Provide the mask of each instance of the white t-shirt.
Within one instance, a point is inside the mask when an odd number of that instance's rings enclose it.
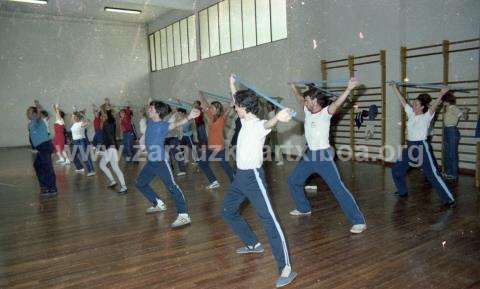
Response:
[[[305,131],[305,135],[309,149],[314,150],[328,149],[330,146],[329,138],[330,130],[330,123],[332,116],[328,111],[328,106],[317,113],[313,114],[304,106],[305,117],[305,121],[304,125]]]
[[[266,120],[261,120],[255,117],[256,118],[245,120],[247,119],[241,119],[242,126],[239,133],[237,142],[236,161],[237,167],[242,170],[259,169],[263,163],[263,148],[266,137],[271,130],[264,127]]]
[[[176,122],[178,117],[178,114],[176,112],[169,115],[166,120],[169,124],[172,123]],[[166,138],[177,137],[179,135],[179,131],[177,127],[176,129],[170,130],[169,131],[166,136]]]
[[[144,135],[146,131],[147,125],[147,119],[144,117],[142,117],[139,122],[140,127],[140,131],[142,135]]]
[[[84,139],[85,137],[85,127],[82,126],[82,122],[76,122],[71,126],[72,138],[73,140],[77,140]]]
[[[435,115],[428,110],[425,114],[416,115],[410,105],[405,105],[404,109],[408,119],[407,124],[407,141],[422,141],[427,139],[429,129],[431,121]]]

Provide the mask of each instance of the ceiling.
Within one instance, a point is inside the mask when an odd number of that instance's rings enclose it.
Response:
[[[105,20],[136,23],[147,23],[167,13],[177,10],[186,10],[193,11],[194,0],[48,0],[48,5],[43,5],[15,2],[8,0],[0,0],[0,13],[14,15],[17,13],[71,17],[101,20]],[[104,7],[110,7],[140,10],[143,12],[139,15],[108,12],[104,11]]]

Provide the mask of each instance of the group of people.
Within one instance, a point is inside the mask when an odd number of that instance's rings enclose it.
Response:
[[[171,165],[171,160],[176,159],[177,153],[172,155],[166,144],[177,146],[177,141],[172,139],[178,130],[177,139],[193,148],[195,160],[209,182],[208,189],[218,188],[220,184],[211,168],[210,155],[218,159],[231,184],[225,194],[221,207],[221,217],[245,245],[235,252],[241,254],[263,253],[264,248],[240,212],[241,205],[248,200],[252,205],[265,230],[280,275],[276,283],[277,287],[285,286],[294,280],[297,274],[293,270],[286,239],[269,198],[268,186],[263,168],[265,140],[279,122],[289,122],[292,117],[292,110],[286,107],[277,112],[273,109],[269,109],[269,118],[265,120],[259,117],[261,97],[253,90],[240,86],[233,74],[229,81],[232,97],[230,106],[226,108],[218,101],[210,102],[200,93],[200,100],[194,103],[190,112],[179,107],[172,116],[170,105],[158,100],[149,101],[145,111],[146,117],[140,123],[141,138],[140,143],[147,153],[147,161],[136,179],[135,186],[152,205],[145,211],[150,214],[167,210],[165,203],[150,185],[155,176],[160,179],[172,196],[176,207],[177,216],[171,227],[176,228],[191,224],[185,195],[176,182]],[[360,83],[352,77],[342,95],[333,99],[320,90],[310,86],[305,92],[292,83],[292,91],[305,111],[304,127],[307,149],[302,159],[287,179],[295,208],[289,213],[294,216],[311,215],[312,209],[304,191],[305,180],[315,173],[319,174],[329,187],[352,226],[350,232],[356,234],[364,232],[367,228],[366,220],[355,198],[343,182],[334,160],[334,153],[329,140],[331,118],[340,110],[350,94]],[[461,117],[454,107],[455,99],[452,93],[445,89],[440,92],[441,96],[430,105],[431,97],[427,94],[420,94],[410,105],[399,92],[398,87],[393,87],[408,117],[407,128],[408,147],[404,149],[402,156],[392,169],[392,175],[398,191],[397,195],[402,198],[408,196],[408,190],[405,182],[406,172],[412,161],[418,162],[418,155],[423,154],[428,160],[422,162],[423,172],[435,188],[444,204],[450,206],[455,202],[453,195],[439,172],[427,141],[429,125],[438,108],[444,101],[447,105],[447,114],[451,117]],[[51,161],[52,147],[47,127],[37,107],[32,106],[27,111],[31,144],[38,153],[34,164],[43,195],[56,193],[54,172]],[[115,120],[111,107],[105,103],[96,113],[100,118],[98,125],[100,135],[96,139],[104,146],[104,153],[99,165],[112,186],[116,184],[105,164],[110,163],[119,180],[122,193],[127,190],[123,175],[118,166],[118,149],[115,136]],[[71,129],[74,146],[83,149],[73,155],[75,165],[85,164],[90,176],[93,171],[93,166],[87,155],[80,155],[87,144],[85,129],[88,124],[81,112],[74,112],[72,118],[74,123]],[[235,112],[237,116],[234,137],[236,148],[236,169],[231,168],[225,153],[224,129],[227,119]],[[63,114],[55,104],[56,124],[54,141],[55,147],[65,141],[55,136],[63,123]],[[134,142],[128,132],[129,125],[123,119],[132,113],[124,108],[122,124],[124,143]],[[195,121],[198,142],[192,142],[192,125]],[[458,176],[458,170],[451,167],[446,169],[449,176]],[[60,159],[69,160],[61,149],[55,148]],[[185,169],[179,165],[179,176]],[[128,162],[131,155],[124,153]],[[447,133],[453,137],[458,133]],[[454,130],[446,126],[447,131]],[[205,125],[204,112],[207,120]]]

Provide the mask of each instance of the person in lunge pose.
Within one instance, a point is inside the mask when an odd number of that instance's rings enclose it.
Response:
[[[445,88],[440,91],[440,97],[435,100],[429,108],[431,98],[430,94],[422,93],[414,100],[412,105],[408,104],[400,92],[397,86],[392,83],[393,88],[407,116],[407,148],[403,149],[402,154],[392,169],[392,176],[397,189],[395,193],[398,197],[404,198],[408,196],[408,191],[405,179],[406,174],[412,162],[422,167],[422,172],[436,190],[443,203],[447,206],[453,205],[455,201],[452,193],[444,181],[441,177],[435,164],[435,157],[429,147],[427,141],[428,129],[437,109],[442,102],[442,98],[447,94],[449,90]]]
[[[276,287],[282,287],[292,282],[297,274],[293,272],[285,237],[275,214],[268,196],[266,178],[262,167],[263,161],[263,146],[267,135],[278,122],[288,122],[291,118],[291,111],[287,109],[282,110],[269,120],[260,120],[257,116],[259,109],[258,96],[251,90],[244,90],[236,91],[235,78],[232,74],[230,83],[236,111],[241,120],[242,124],[237,141],[237,154],[236,158],[237,170],[233,181],[223,200],[221,208],[221,216],[240,239],[244,242],[245,246],[236,250],[237,254],[262,253],[264,249],[257,237],[240,213],[240,208],[243,202],[247,200],[253,205],[267,235],[273,255],[276,261],[280,275],[276,283]]]
[[[164,145],[165,138],[169,131],[181,126],[187,122],[197,117],[200,113],[197,109],[193,109],[190,113],[187,118],[177,118],[175,122],[170,123],[164,120],[170,110],[167,104],[160,101],[151,101],[147,113],[149,118],[145,135],[145,144],[147,152],[147,162],[137,178],[136,183],[137,188],[150,202],[153,206],[147,209],[147,213],[153,213],[166,210],[166,206],[164,203],[153,190],[150,185],[151,181],[157,176],[161,179],[164,184],[173,197],[176,205],[178,215],[176,220],[170,225],[174,228],[190,224],[191,220],[187,212],[186,200],[183,193],[179,187],[175,182]]]
[[[234,171],[228,162],[228,156],[226,152],[224,140],[224,128],[229,115],[232,110],[231,108],[225,111],[223,106],[220,102],[216,101],[209,103],[201,91],[200,94],[200,98],[203,108],[205,108],[207,112],[208,122],[208,148],[202,147],[202,153],[199,160],[199,166],[206,176],[210,184],[207,187],[207,189],[214,189],[220,187],[220,185],[215,175],[210,167],[210,158],[220,159],[220,165],[229,178],[230,182],[233,180],[234,175]]]
[[[342,181],[338,170],[334,161],[334,152],[329,142],[330,126],[330,122],[332,117],[340,108],[346,100],[351,91],[360,84],[353,77],[349,82],[347,88],[342,95],[332,102],[324,93],[312,86],[302,94],[294,84],[291,85],[295,95],[304,108],[305,116],[304,126],[308,149],[303,158],[288,178],[288,183],[296,208],[289,213],[294,216],[311,215],[311,206],[304,193],[304,185],[307,178],[314,173],[319,174],[328,185],[348,219],[353,225],[350,230],[351,233],[362,233],[367,227],[365,219],[358,205],[350,191],[346,187]]]
[[[116,139],[116,122],[115,118],[111,109],[101,112],[102,118],[101,127],[102,133],[102,137],[101,139],[102,143],[103,155],[99,163],[99,166],[109,180],[109,184],[108,186],[112,188],[116,186],[116,182],[114,179],[110,170],[106,165],[109,164],[116,175],[120,183],[120,190],[117,192],[120,194],[127,194],[127,188],[125,182],[124,175],[120,169],[118,165],[119,159],[118,147]]]
[[[71,127],[72,138],[74,146],[73,147],[73,161],[76,168],[76,172],[81,173],[85,172],[82,166],[82,161],[84,164],[88,171],[87,176],[94,176],[95,174],[93,164],[90,157],[90,148],[88,140],[86,137],[86,129],[90,123],[85,118],[83,113],[78,111],[72,113],[72,121],[73,123]]]

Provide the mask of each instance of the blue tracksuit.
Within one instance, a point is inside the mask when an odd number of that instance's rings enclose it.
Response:
[[[218,180],[210,167],[210,158],[214,158],[211,160],[219,160],[222,168],[227,175],[230,181],[233,181],[234,175],[235,173],[233,169],[230,165],[227,159],[226,151],[227,150],[223,149],[219,151],[214,151],[209,149],[203,150],[203,154],[199,158],[198,164],[201,169],[207,177],[208,181],[212,183]]]
[[[307,178],[314,173],[319,174],[327,184],[337,200],[344,213],[352,224],[365,224],[365,219],[360,209],[351,193],[341,180],[339,172],[333,159],[333,148],[312,151],[308,150],[298,165],[288,178],[288,184],[294,201],[296,205],[297,210],[304,213],[311,211],[311,207],[309,202],[306,198],[304,191],[304,185]]]
[[[162,160],[164,161],[147,161],[146,165],[145,165],[137,178],[136,182],[136,186],[139,191],[151,202],[153,206],[157,206],[157,199],[160,199],[150,186],[151,181],[157,176],[158,176],[172,196],[175,202],[176,207],[178,213],[187,213],[186,202],[182,191],[175,182],[170,166],[168,161]]]
[[[165,137],[169,130],[169,123],[164,121],[154,121],[148,120],[145,135],[145,143],[148,154],[148,160],[136,180],[136,188],[151,202],[153,206],[157,206],[157,199],[160,199],[150,186],[151,181],[157,176],[159,177],[173,197],[175,202],[178,213],[187,213],[186,201],[182,191],[175,182],[164,145]]]
[[[410,166],[410,163],[418,162],[420,160],[424,175],[426,176],[428,180],[436,190],[439,196],[444,203],[449,203],[454,201],[453,195],[445,183],[440,176],[434,162],[435,159],[429,148],[427,141],[407,141],[407,148],[403,150],[401,158],[396,163],[392,169],[392,176],[395,184],[400,195],[404,196],[408,195],[408,191],[405,179],[405,176]],[[421,151],[422,156],[419,155]]]
[[[279,270],[280,271],[286,266],[291,266],[285,237],[273,210],[271,203],[268,196],[264,172],[262,168],[259,169],[245,170],[237,169],[234,179],[229,190],[226,194],[222,203],[221,210],[221,216],[230,227],[241,239],[247,246],[253,246],[258,243],[257,237],[245,220],[240,214],[240,208],[243,202],[247,200],[251,202],[263,226],[267,236]]]

